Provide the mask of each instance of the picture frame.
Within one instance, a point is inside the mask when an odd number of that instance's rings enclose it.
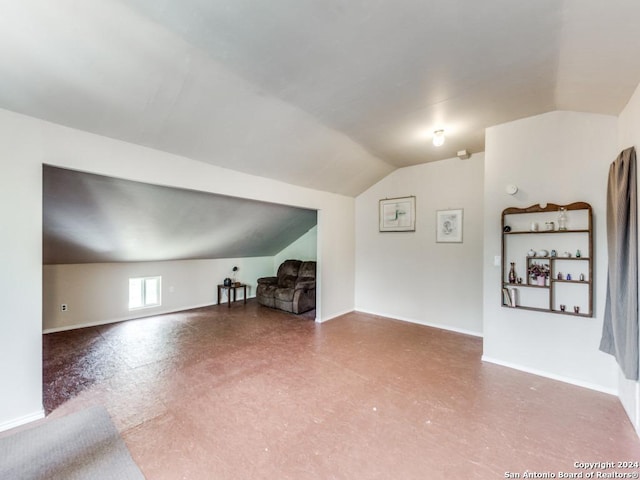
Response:
[[[436,243],[463,243],[463,209],[451,209],[449,210],[438,210],[436,213]]]
[[[379,232],[411,232],[415,231],[416,216],[415,212],[416,208],[416,196],[401,197],[388,199],[383,199],[379,201]]]

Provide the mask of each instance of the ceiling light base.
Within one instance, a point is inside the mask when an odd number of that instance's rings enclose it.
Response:
[[[437,147],[442,146],[444,143],[445,139],[444,130],[441,129],[439,130],[434,131],[433,140],[433,145]]]

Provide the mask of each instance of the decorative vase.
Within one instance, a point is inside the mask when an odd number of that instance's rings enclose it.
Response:
[[[545,283],[546,277],[543,275],[537,277],[537,282],[538,286],[545,286]]]
[[[512,283],[516,283],[516,277],[515,266],[515,262],[510,262],[510,269],[508,275],[508,282],[514,284]]]
[[[559,208],[558,221],[558,230],[567,230],[567,212],[565,207],[561,207]]]

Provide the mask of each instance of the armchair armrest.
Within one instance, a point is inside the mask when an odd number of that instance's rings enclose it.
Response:
[[[277,285],[278,279],[278,278],[274,276],[272,277],[266,277],[258,278],[257,282],[260,286],[260,284],[267,285]]]
[[[313,279],[301,279],[296,282],[295,288],[296,290],[300,290],[301,289],[306,291],[315,289],[316,287],[316,281]]]

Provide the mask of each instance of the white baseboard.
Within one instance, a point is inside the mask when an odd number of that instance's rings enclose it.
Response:
[[[131,320],[135,320],[148,317],[163,315],[199,308],[214,306],[218,303],[206,303],[208,304],[203,304],[179,307],[174,309],[150,312],[133,316],[128,316],[120,318],[103,320],[101,321],[78,324],[67,325],[58,327],[43,329],[43,334],[54,333],[64,331],[111,324]],[[247,299],[255,298],[248,295]],[[222,302],[220,305],[226,304],[226,302]]]
[[[482,357],[482,361],[510,368],[528,373],[547,378],[578,386],[600,392],[616,396],[618,396],[618,391],[615,389],[611,389],[595,384],[548,372],[497,359],[483,355]]]
[[[0,423],[0,431],[5,431],[34,421],[39,420],[45,417],[44,409],[39,409],[41,410],[4,422]]]
[[[349,309],[332,315],[332,316],[320,319],[316,317],[316,323],[323,323],[325,322],[339,317],[353,312],[354,310],[353,309]]]
[[[357,312],[359,312],[402,321],[440,329],[482,338],[483,333],[469,330],[448,325],[429,322],[412,318],[403,317],[395,315],[359,309],[355,308]]]

